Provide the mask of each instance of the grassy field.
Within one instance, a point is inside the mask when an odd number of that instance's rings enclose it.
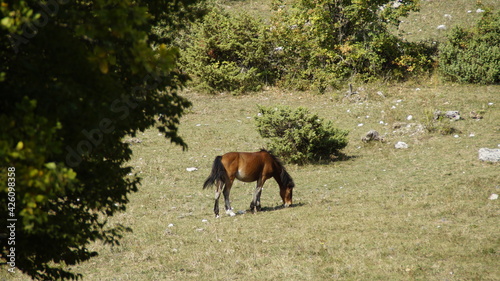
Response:
[[[343,91],[322,96],[269,89],[258,94],[235,97],[230,95],[210,96],[188,93],[184,94],[195,104],[190,113],[183,119],[181,132],[191,147],[186,153],[171,145],[153,129],[138,136],[141,142],[133,145],[134,157],[130,163],[143,178],[143,185],[139,192],[130,196],[131,201],[126,212],[113,218],[111,222],[130,226],[134,231],[125,235],[120,246],[110,247],[96,243],[90,247],[100,253],[98,257],[73,269],[85,275],[85,280],[417,280],[498,280],[500,272],[499,200],[488,200],[491,193],[500,193],[500,176],[498,164],[480,162],[477,154],[480,147],[497,148],[500,143],[500,86],[458,86],[415,82],[401,85],[364,85],[358,89],[360,98],[355,101],[345,99]],[[296,183],[293,208],[280,209],[279,189],[274,181],[267,182],[262,197],[264,211],[255,215],[247,213],[254,185],[237,182],[232,191],[232,205],[240,214],[234,217],[224,216],[218,219],[213,218],[213,190],[202,190],[202,183],[209,173],[214,157],[228,151],[254,151],[265,145],[265,141],[258,136],[253,119],[257,112],[256,104],[304,106],[350,131],[350,143],[344,151],[350,159],[321,165],[287,166]],[[433,110],[459,110],[466,119],[454,122],[430,120]],[[386,143],[365,144],[360,139],[371,128],[385,135]],[[453,128],[454,134],[443,135],[423,130],[417,125]],[[392,129],[395,122],[409,122],[417,124],[405,129]],[[469,118],[469,111],[481,112],[484,118],[479,120]],[[405,141],[409,149],[394,149],[396,141]],[[198,171],[188,172],[189,167],[196,167]]]
[[[131,195],[127,211],[110,219],[110,224],[122,224],[132,228],[133,232],[125,234],[120,246],[109,246],[96,243],[89,247],[99,252],[99,256],[71,269],[84,275],[84,280],[354,280],[500,280],[500,200],[487,199],[492,193],[500,194],[500,164],[478,161],[478,150],[483,147],[500,148],[500,86],[485,86],[444,84],[435,77],[423,80],[391,85],[383,84],[353,85],[359,94],[345,98],[347,88],[321,95],[270,88],[256,94],[237,96],[226,94],[211,96],[188,91],[183,94],[195,105],[182,120],[180,132],[190,147],[186,152],[171,144],[154,129],[138,135],[132,146],[134,156],[130,163],[143,180],[139,192]],[[282,208],[277,184],[271,180],[266,183],[262,196],[263,212],[254,215],[248,212],[254,184],[235,182],[231,193],[232,205],[238,213],[236,217],[223,216],[215,220],[213,213],[213,190],[202,190],[202,184],[209,173],[214,157],[230,151],[255,151],[267,144],[258,134],[254,122],[258,104],[269,106],[276,105],[303,106],[334,122],[340,128],[350,130],[349,145],[342,151],[349,156],[347,160],[304,166],[286,165],[295,182],[294,203],[291,208]],[[448,13],[440,5],[446,2],[450,8],[465,10],[465,16],[475,16],[476,1],[450,1],[422,1],[423,14],[432,5],[440,6],[437,19]],[[432,114],[437,110],[459,110],[465,119],[453,122],[447,120],[435,121]],[[364,143],[360,139],[372,128],[384,136],[386,142]],[[406,32],[433,38],[431,27],[436,23],[429,21],[422,32],[416,32],[415,25],[404,26]],[[27,280],[23,275],[7,275],[2,270],[0,280]],[[257,5],[256,9],[264,9],[254,1],[224,1],[241,5]],[[395,149],[394,144],[400,141],[407,143],[409,149]],[[424,19],[424,14],[412,15],[414,23]],[[471,119],[470,112],[480,113],[483,119]],[[190,172],[185,169],[193,167],[198,169]]]
[[[90,280],[325,280],[498,280],[500,249],[498,218],[500,209],[498,201],[488,200],[490,194],[500,192],[499,164],[483,163],[477,159],[477,150],[482,147],[497,148],[499,144],[500,116],[500,87],[403,85],[379,87],[373,85],[358,89],[364,100],[353,102],[340,98],[343,94],[315,96],[305,93],[283,92],[272,89],[256,95],[237,97],[227,95],[215,97],[186,93],[194,103],[191,113],[184,118],[181,132],[191,147],[186,153],[169,144],[153,129],[138,137],[142,142],[134,145],[135,158],[130,163],[143,178],[141,191],[132,196],[127,212],[113,218],[113,222],[131,226],[135,232],[125,235],[121,246],[112,248],[97,244],[92,246],[101,256],[76,268]],[[214,157],[228,151],[255,151],[266,144],[258,135],[253,120],[257,110],[255,104],[305,106],[351,131],[349,145],[345,151],[350,160],[319,165],[287,166],[297,185],[294,195],[294,208],[280,209],[279,189],[273,181],[268,181],[261,200],[266,211],[253,215],[249,213],[215,219],[212,214],[213,191],[200,189],[209,172]],[[432,126],[428,112],[438,110],[460,110],[466,119],[452,123],[442,122],[458,131],[450,135],[433,134],[418,129],[394,130],[392,126],[395,122],[407,122],[407,115],[413,115],[412,123]],[[254,184],[237,183],[232,191],[232,206],[241,214],[248,209]],[[385,135],[386,143],[365,144],[359,140],[371,128]],[[483,111],[484,118],[478,121],[468,117],[470,111]],[[396,150],[393,144],[399,140],[409,144],[408,150]],[[198,171],[188,172],[189,167],[197,167]]]

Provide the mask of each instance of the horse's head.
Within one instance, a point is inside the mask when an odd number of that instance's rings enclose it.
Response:
[[[293,189],[294,185],[287,185],[289,186],[284,186],[280,187],[280,194],[283,201],[284,206],[287,207],[291,205],[292,203]]]

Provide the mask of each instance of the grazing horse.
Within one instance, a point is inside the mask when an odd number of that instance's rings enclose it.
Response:
[[[219,205],[218,201],[222,191],[225,199],[225,212],[231,216],[235,215],[230,205],[229,194],[235,178],[244,182],[250,182],[257,181],[257,183],[250,208],[253,213],[261,210],[260,197],[265,181],[270,178],[274,178],[280,187],[280,193],[284,206],[287,207],[292,204],[292,193],[295,185],[293,180],[279,159],[264,149],[254,153],[244,152],[230,152],[221,156],[217,156],[214,160],[211,173],[206,180],[203,186],[203,189],[215,184],[215,197],[214,212],[216,217],[219,217]]]

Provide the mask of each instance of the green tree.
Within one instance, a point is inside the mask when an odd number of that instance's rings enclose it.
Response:
[[[211,93],[222,91],[231,91],[235,93],[260,90],[264,83],[273,83],[274,73],[270,57],[272,46],[269,37],[269,32],[265,30],[264,23],[244,13],[233,15],[216,6],[205,15],[203,19],[192,25],[188,32],[179,43],[183,50],[182,61],[183,69],[192,76],[197,89]]]
[[[271,28],[276,44],[282,51],[280,55],[280,73],[283,85],[300,89],[315,88],[322,92],[328,87],[343,79],[356,76],[364,80],[380,77],[384,75],[400,78],[407,73],[430,67],[432,62],[425,47],[421,45],[404,42],[388,31],[389,26],[399,24],[399,19],[412,11],[417,10],[417,0],[373,0],[367,1],[345,0],[297,0],[293,1],[277,1],[274,6],[274,14]]]
[[[99,240],[116,245],[126,226],[108,226],[106,218],[126,209],[129,193],[137,191],[140,180],[126,164],[132,152],[128,144],[122,142],[123,138],[154,126],[174,143],[186,148],[186,144],[177,133],[179,121],[190,102],[177,94],[177,90],[185,85],[188,78],[177,69],[178,49],[171,46],[173,30],[181,28],[187,19],[195,16],[198,9],[194,2],[189,0],[174,1],[112,0],[79,1],[55,0],[0,0],[0,7],[0,164],[0,208],[1,257],[10,271],[22,271],[36,279],[63,279],[80,277],[65,267],[90,259],[98,253],[87,250],[90,242]],[[165,35],[151,32],[153,25],[171,29]]]

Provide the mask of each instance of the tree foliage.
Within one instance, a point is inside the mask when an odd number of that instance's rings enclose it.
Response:
[[[379,0],[365,1],[343,0],[278,0],[273,2],[273,15],[269,21],[254,19],[245,14],[235,15],[226,12],[221,8],[215,8],[201,20],[192,26],[181,42],[181,48],[185,50],[183,61],[183,70],[193,75],[195,87],[209,92],[228,91],[239,92],[259,90],[263,84],[267,84],[302,90],[312,89],[322,93],[346,79],[355,78],[365,81],[378,78],[401,79],[426,72],[432,68],[434,50],[424,44],[406,42],[389,32],[389,26],[398,25],[401,18],[418,9],[417,0]]]
[[[195,88],[206,92],[213,93],[219,91],[230,91],[235,93],[260,90],[264,83],[272,83],[275,78],[272,63],[269,56],[272,48],[269,36],[262,22],[244,13],[232,15],[217,7],[215,7],[199,21],[192,25],[189,31],[180,42],[184,51],[182,55],[183,69],[193,76]]]
[[[410,12],[418,9],[416,0],[395,1],[389,0],[365,1],[343,0],[298,0],[294,1],[278,1],[275,5],[275,14],[273,18],[271,27],[276,44],[282,50],[280,58],[280,73],[283,86],[302,89],[315,88],[320,92],[346,78],[357,77],[366,80],[383,77],[398,79],[403,78],[414,72],[425,71],[431,67],[432,60],[429,55],[429,49],[425,45],[406,42],[391,34],[388,30],[389,25],[398,25],[400,18],[406,16]]]
[[[88,251],[88,243],[98,240],[117,245],[125,226],[108,226],[106,218],[125,209],[129,194],[137,190],[140,180],[126,164],[133,152],[122,139],[154,126],[173,142],[187,148],[186,144],[177,133],[179,119],[191,103],[176,93],[189,78],[178,71],[177,62],[179,50],[167,44],[173,40],[171,36],[159,36],[151,31],[152,26],[163,25],[175,29],[186,23],[180,19],[195,15],[194,1],[138,1],[120,0],[70,1],[0,0],[0,7],[0,131],[0,215],[3,233],[7,217],[16,218],[14,244],[3,238],[1,257],[14,270],[21,270],[36,279],[74,278],[78,276],[65,267],[87,260],[98,253]],[[15,186],[6,186],[8,170],[15,170]],[[7,193],[15,194],[15,205],[7,205]],[[14,261],[9,255],[13,247],[15,254]]]

